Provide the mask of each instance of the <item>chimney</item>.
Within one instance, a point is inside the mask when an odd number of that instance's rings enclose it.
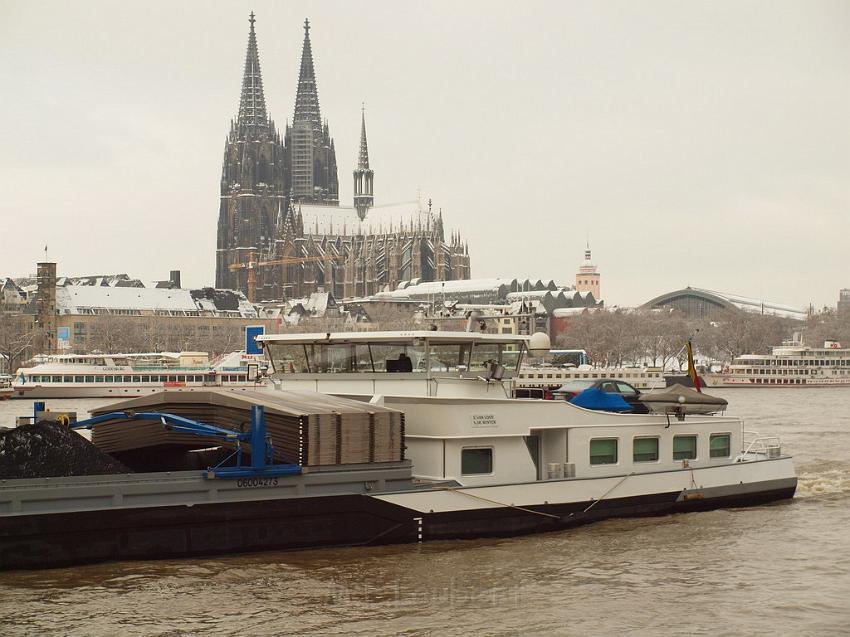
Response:
[[[180,270],[170,270],[169,280],[171,288],[177,289],[181,289],[181,275]]]

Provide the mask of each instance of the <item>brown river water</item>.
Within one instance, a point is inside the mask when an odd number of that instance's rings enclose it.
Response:
[[[504,539],[270,553],[174,561],[114,563],[48,571],[0,573],[0,635],[138,636],[407,635],[746,635],[850,635],[850,388],[713,390],[730,401],[729,414],[745,418],[748,430],[781,436],[784,450],[794,456],[800,484],[794,501],[758,507],[604,522],[564,532]],[[13,416],[29,413],[32,401],[0,402],[0,424],[9,425]],[[52,401],[51,408],[83,411],[108,400]]]

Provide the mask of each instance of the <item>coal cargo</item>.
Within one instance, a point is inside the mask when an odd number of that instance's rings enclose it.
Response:
[[[21,426],[7,431],[0,432],[0,479],[19,479],[130,473],[128,468],[67,427],[53,423],[46,422]]]

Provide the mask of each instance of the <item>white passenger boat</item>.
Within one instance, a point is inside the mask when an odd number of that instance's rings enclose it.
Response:
[[[275,391],[206,397],[209,404],[189,406],[202,394],[172,393],[126,401],[101,409],[100,420],[80,425],[94,427],[92,441],[108,440],[113,449],[129,449],[121,440],[158,447],[125,450],[139,474],[4,481],[0,486],[0,561],[22,567],[116,559],[154,558],[333,545],[370,544],[511,535],[563,529],[611,517],[657,515],[728,506],[752,505],[793,497],[797,482],[792,462],[777,439],[746,432],[740,419],[700,414],[622,414],[587,410],[566,402],[514,398],[512,382],[526,352],[548,338],[456,332],[388,332],[268,335],[258,337],[268,356]],[[262,449],[248,467],[203,470],[160,466],[169,434],[184,450],[190,428],[189,415],[206,413],[221,420],[241,401],[265,405],[266,413],[291,414],[302,424],[288,430],[251,428],[251,440]],[[288,459],[289,465],[266,464],[265,440],[270,437],[276,457]],[[146,435],[139,420],[146,410],[158,434]],[[165,426],[164,412],[172,409],[177,424]],[[212,442],[201,437],[196,449],[207,453]],[[402,427],[379,424],[385,415]],[[231,426],[245,437],[243,420]],[[126,422],[130,432],[122,439],[120,422]],[[104,418],[111,430],[97,433]]]
[[[11,398],[68,398],[111,397],[120,398],[146,395],[168,390],[190,391],[215,387],[237,390],[252,390],[258,387],[257,382],[248,379],[248,365],[262,362],[260,358],[239,352],[230,353],[212,362],[206,352],[185,352],[175,353],[162,352],[158,353],[112,354],[77,354],[43,355],[34,359],[35,365],[18,369],[11,383]]]
[[[710,373],[705,375],[706,384],[711,387],[805,387],[850,386],[850,349],[842,348],[838,341],[825,341],[823,347],[815,348],[804,346],[798,341],[789,341],[781,346],[773,347],[770,355],[748,354],[735,358],[730,365],[719,373]]]
[[[623,367],[593,367],[589,365],[583,365],[576,367],[557,367],[545,365],[538,366],[524,366],[520,368],[515,377],[515,386],[519,397],[542,397],[565,384],[574,380],[588,380],[611,379],[624,381],[641,391],[663,388],[666,384],[664,372],[659,368]]]

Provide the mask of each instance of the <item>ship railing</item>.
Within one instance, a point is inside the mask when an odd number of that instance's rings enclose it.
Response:
[[[744,439],[743,450],[741,457],[744,459],[754,456],[758,457],[777,458],[782,455],[781,444],[780,438],[776,436],[761,436],[758,432],[744,431]]]

